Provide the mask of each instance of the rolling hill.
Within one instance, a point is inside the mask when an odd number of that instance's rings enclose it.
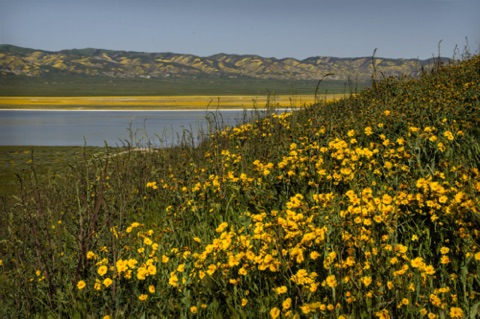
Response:
[[[202,57],[188,54],[115,51],[91,48],[66,50],[55,52],[37,50],[8,45],[0,45],[0,76],[5,77],[41,77],[54,75],[59,76],[78,76],[119,78],[196,79],[200,78],[215,79],[243,79],[288,80],[294,81],[305,80],[317,80],[328,74],[332,74],[327,79],[343,81],[352,80],[362,82],[370,80],[374,71],[372,62],[374,62],[376,71],[386,77],[418,74],[421,69],[433,64],[435,59],[422,60],[414,59],[395,59],[364,57],[352,58],[342,58],[317,56],[300,60],[292,58],[279,59],[252,55],[218,54],[206,57]]]

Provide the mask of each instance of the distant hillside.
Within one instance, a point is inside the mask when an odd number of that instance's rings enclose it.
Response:
[[[366,81],[370,79],[373,72],[372,57],[348,58],[322,57],[320,56],[299,60],[292,58],[277,59],[250,55],[218,54],[207,57],[201,57],[187,54],[131,52],[96,49],[76,49],[53,52],[23,48],[10,45],[0,45],[0,75],[6,76],[10,75],[32,77],[41,77],[47,75],[79,75],[121,78],[177,78],[181,79],[204,78],[229,78],[291,80],[317,80],[330,73],[329,80],[347,80]],[[376,71],[386,76],[413,75],[418,73],[423,68],[432,64],[433,60],[375,58]]]

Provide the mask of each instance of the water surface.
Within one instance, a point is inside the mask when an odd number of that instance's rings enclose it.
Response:
[[[103,146],[107,144],[111,146],[120,146],[140,140],[156,144],[160,146],[170,146],[178,143],[180,138],[184,135],[194,138],[195,142],[201,141],[201,134],[207,134],[211,121],[207,121],[207,117],[217,119],[213,123],[228,125],[235,125],[243,121],[246,114],[241,110],[225,110],[212,112],[203,110],[173,111],[48,111],[15,110],[0,110],[0,145],[67,146]]]

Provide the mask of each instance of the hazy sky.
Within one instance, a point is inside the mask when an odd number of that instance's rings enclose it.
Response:
[[[438,54],[438,45],[441,40],[440,52],[442,56],[452,57],[457,44],[462,51],[467,39],[472,53],[478,53],[480,45],[480,0],[214,0],[0,0],[0,43],[53,51],[87,47],[134,51],[188,53],[205,57],[218,53],[241,54],[255,54],[266,57],[302,59],[313,56],[325,56],[348,57],[371,56],[376,47],[378,57],[403,58],[429,58]]]

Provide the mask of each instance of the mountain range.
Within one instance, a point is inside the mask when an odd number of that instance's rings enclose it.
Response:
[[[133,52],[129,51],[118,51],[90,48],[65,50],[54,52],[24,48],[11,45],[0,45],[0,75],[4,77],[12,76],[17,77],[40,77],[52,75],[69,76],[79,76],[125,78],[183,78],[187,79],[204,78],[228,78],[294,80],[317,80],[329,74],[328,80],[345,80],[368,81],[375,71],[385,77],[407,75],[418,75],[422,69],[427,68],[436,62],[433,58],[425,60],[413,59],[394,59],[374,57],[340,58],[319,56],[311,57],[301,60],[293,58],[286,58],[280,59],[255,55],[217,54],[206,57],[202,57],[190,54]]]

